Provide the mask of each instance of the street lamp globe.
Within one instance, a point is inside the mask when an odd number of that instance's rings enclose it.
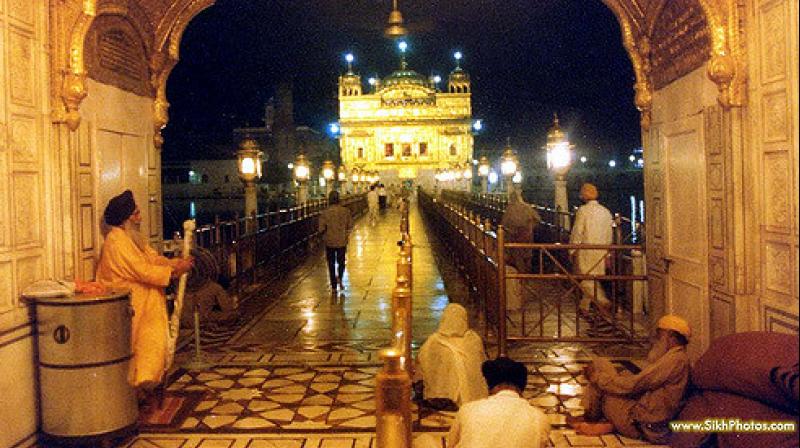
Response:
[[[299,154],[296,159],[294,163],[294,173],[295,179],[299,182],[304,182],[308,180],[310,174],[310,170],[308,162],[306,158],[303,154]]]
[[[472,167],[468,160],[464,165],[463,174],[463,178],[469,180],[471,180],[473,176]]]
[[[522,173],[519,171],[518,171],[513,175],[512,179],[513,183],[518,184],[520,184],[522,181]]]
[[[557,114],[554,118],[553,125],[548,132],[546,149],[547,155],[547,163],[548,169],[554,173],[558,177],[565,177],[571,166],[573,161],[573,145],[570,144],[565,133],[560,128]]]
[[[347,180],[347,170],[345,166],[344,165],[340,165],[337,171],[337,178],[339,182],[346,182]]]
[[[564,214],[559,214],[559,226],[565,230],[570,230],[570,219],[566,212],[569,208],[568,200],[566,176],[573,162],[573,145],[570,144],[566,135],[560,128],[557,115],[554,115],[554,122],[547,135],[547,144],[545,148],[547,153],[547,162],[548,168],[554,175],[554,183],[555,195],[554,202],[557,210],[564,212]]]
[[[245,138],[240,144],[237,153],[237,162],[238,174],[243,183],[251,183],[262,177],[262,159],[263,153],[260,149],[258,143],[254,140],[250,138]]]
[[[478,170],[478,172],[479,176],[483,177],[487,177],[489,174],[490,168],[490,164],[488,158],[484,156],[482,156],[479,161]]]
[[[517,171],[518,167],[518,160],[511,147],[509,142],[507,145],[502,156],[501,165],[501,171],[503,176],[510,177],[514,175]]]
[[[322,174],[326,181],[326,183],[332,181],[336,174],[335,166],[331,160],[325,160],[322,165]]]

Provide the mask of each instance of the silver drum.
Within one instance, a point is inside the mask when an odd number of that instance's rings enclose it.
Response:
[[[113,434],[135,427],[138,417],[138,409],[134,390],[127,381],[129,364],[132,356],[131,341],[131,312],[129,293],[125,291],[98,295],[78,295],[71,297],[35,298],[38,336],[42,429],[45,437],[72,439]]]

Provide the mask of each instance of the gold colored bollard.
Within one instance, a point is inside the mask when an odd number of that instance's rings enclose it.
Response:
[[[398,269],[397,286],[394,288],[392,296],[392,311],[393,315],[392,324],[392,331],[393,345],[400,353],[402,366],[410,373],[412,370],[411,347],[412,338],[411,333],[411,291],[409,287],[409,279],[407,275],[401,275],[401,270],[410,270],[410,264],[404,263],[400,260],[397,265]]]
[[[403,369],[401,363],[401,353],[394,348],[381,350],[380,355],[383,361],[383,368],[376,376],[376,436],[377,448],[411,448],[412,439],[411,412],[411,379],[408,372]]]

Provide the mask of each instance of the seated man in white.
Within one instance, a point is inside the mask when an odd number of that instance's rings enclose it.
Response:
[[[437,408],[452,409],[454,404],[458,406],[487,396],[487,386],[481,373],[481,365],[486,358],[482,341],[478,334],[469,329],[467,311],[462,305],[451,303],[444,310],[437,331],[430,336],[421,347],[418,357],[416,373],[418,379],[422,379],[424,386],[423,396],[427,402]]]
[[[483,362],[482,371],[488,385],[490,397],[465,404],[457,414],[447,438],[447,448],[487,448],[491,447],[514,448],[538,448],[546,446],[550,429],[549,420],[541,410],[533,406],[525,399],[521,397],[527,382],[527,369],[523,364],[502,356],[494,360]]]

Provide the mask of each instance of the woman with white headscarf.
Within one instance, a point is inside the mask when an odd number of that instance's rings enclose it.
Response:
[[[462,305],[451,303],[444,310],[437,331],[428,338],[422,346],[418,355],[417,374],[422,378],[424,386],[424,398],[429,401],[437,399],[450,400],[459,406],[471,401],[488,397],[488,388],[481,372],[481,365],[486,359],[482,340],[478,334],[469,329],[467,311]]]

